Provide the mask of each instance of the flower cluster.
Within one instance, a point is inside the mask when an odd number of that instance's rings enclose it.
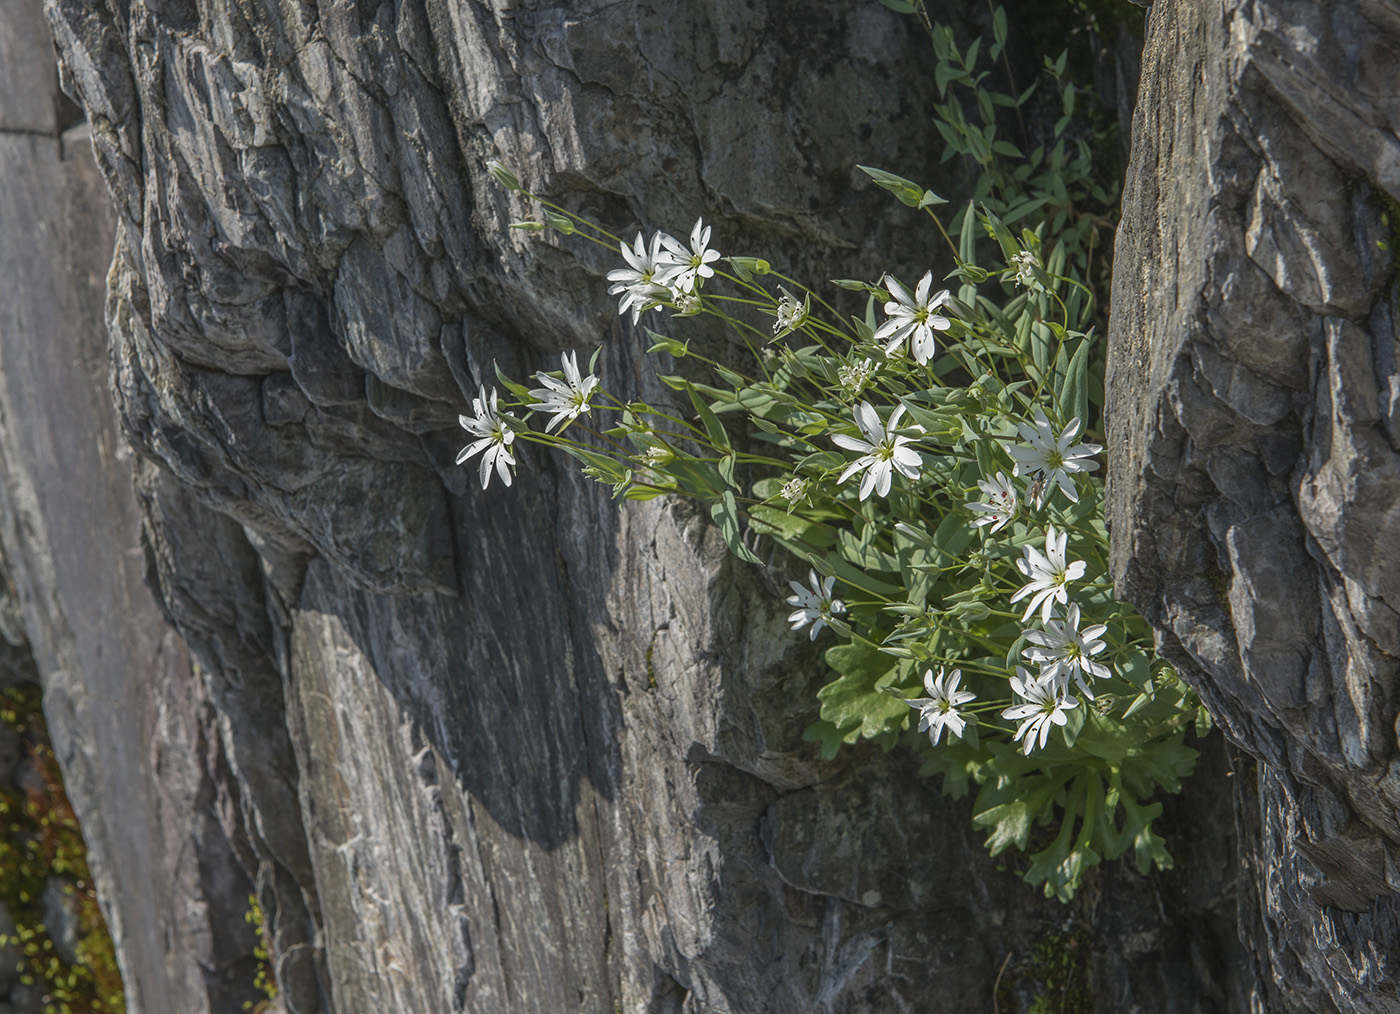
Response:
[[[477,454],[482,454],[479,466],[479,481],[483,489],[488,487],[493,469],[507,487],[511,485],[517,460],[511,450],[519,431],[524,431],[523,421],[499,410],[498,390],[484,387],[472,402],[472,416],[459,415],[459,424],[476,439],[457,454],[456,463],[460,465]],[[531,400],[523,406],[532,413],[550,413],[552,417],[545,427],[547,434],[589,412],[592,407],[591,400],[600,380],[591,373],[584,377],[578,367],[576,352],[566,352],[561,356],[562,378],[540,371],[535,378],[542,386],[524,393]]]
[[[683,315],[691,315],[699,310],[699,290],[704,280],[714,276],[713,263],[722,257],[718,251],[708,248],[712,229],[698,218],[691,231],[689,248],[667,233],[656,231],[647,243],[639,232],[632,246],[621,245],[620,252],[627,266],[610,271],[606,277],[613,283],[608,293],[620,296],[619,315],[625,315],[630,311],[634,325],[646,310],[672,305]]]
[[[660,230],[625,242],[546,201],[548,226],[614,248],[622,263],[606,275],[620,315],[636,324],[647,311],[668,306],[675,316],[707,315],[743,336],[755,358],[748,373],[712,361],[714,384],[701,383],[695,371],[658,378],[678,396],[662,406],[611,397],[572,351],[528,388],[503,379],[514,402],[484,386],[461,421],[473,438],[457,461],[479,456],[479,482],[512,482],[520,442],[543,443],[581,460],[584,472],[628,500],[678,494],[702,502],[735,557],[759,566],[786,552],[808,575],[789,582],[787,623],[813,643],[826,634],[829,681],[820,694],[822,718],[807,730],[825,754],[863,737],[891,746],[915,724],[931,767],[956,784],[972,777],[987,786],[986,821],[1001,822],[1009,785],[1035,784],[1046,809],[1068,810],[1092,797],[1102,812],[1082,835],[1057,837],[1055,891],[1071,890],[1079,863],[1093,863],[1143,836],[1151,808],[1126,801],[1123,830],[1107,815],[1130,782],[1140,798],[1190,764],[1170,721],[1199,712],[1188,689],[1152,659],[1147,626],[1109,595],[1097,445],[1081,439],[1091,412],[1089,309],[1074,293],[1085,286],[1058,274],[1065,256],[1027,229],[1020,242],[988,211],[968,208],[980,221],[943,231],[959,235],[957,290],[936,288],[932,270],[908,288],[892,275],[835,283],[866,298],[865,315],[843,321],[831,303],[757,257],[722,256],[710,247],[712,229],[697,218],[686,243]],[[900,176],[865,170],[908,205],[926,209],[942,200]],[[978,233],[995,239],[1010,267],[994,273],[975,266]],[[706,361],[686,343],[652,332],[653,350]],[[1025,830],[1008,816],[993,836],[1000,842],[1023,839]],[[1124,773],[1111,789],[1104,784],[1105,759]],[[525,424],[530,413],[548,418],[542,429]],[[1075,747],[1089,728],[1094,752]]]

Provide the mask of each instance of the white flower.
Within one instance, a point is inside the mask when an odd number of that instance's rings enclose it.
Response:
[[[950,297],[949,290],[942,290],[930,300],[929,293],[932,282],[932,274],[930,270],[922,277],[913,295],[894,278],[887,276],[886,286],[893,298],[883,306],[889,319],[874,332],[873,339],[876,343],[886,342],[885,355],[892,358],[906,338],[910,338],[911,354],[920,365],[925,364],[936,352],[935,331],[944,331],[950,327],[950,320],[934,312],[945,304]]]
[[[713,276],[714,270],[708,265],[722,256],[718,251],[707,249],[712,228],[703,225],[703,219],[699,217],[691,230],[689,251],[675,237],[663,236],[662,242],[666,248],[664,266],[658,281],[677,290],[689,292],[694,291],[700,279]]]
[[[798,503],[806,498],[808,494],[808,480],[801,477],[794,477],[786,482],[780,490],[778,496],[789,503],[788,513],[790,514],[792,509]]]
[[[1023,250],[1012,257],[1012,263],[1016,269],[1016,282],[1020,285],[1029,288],[1033,287],[1037,281],[1035,269],[1041,267],[1040,261],[1034,252],[1027,250]]]
[[[1016,666],[1018,676],[1013,676],[1010,681],[1013,689],[1026,702],[1006,708],[1002,713],[1002,718],[1022,722],[1012,740],[1022,742],[1023,754],[1029,755],[1034,748],[1044,748],[1052,725],[1063,726],[1068,722],[1064,712],[1078,707],[1078,700],[1067,699],[1053,678],[1032,678],[1022,667]]]
[[[649,465],[658,466],[666,464],[674,458],[674,453],[668,448],[662,445],[653,444],[647,447],[642,456],[643,461]]]
[[[779,291],[783,294],[776,308],[776,320],[773,327],[775,336],[780,336],[801,327],[808,315],[810,306],[810,295],[803,303],[799,303],[793,295],[780,286]]]
[[[840,434],[833,436],[834,443],[845,449],[859,452],[863,455],[847,466],[837,481],[843,483],[857,471],[866,470],[860,489],[860,500],[867,499],[872,490],[882,497],[889,493],[893,470],[897,470],[908,478],[917,479],[922,462],[921,455],[906,446],[913,438],[892,435],[904,411],[904,405],[898,406],[891,415],[888,426],[882,426],[877,412],[869,402],[861,402],[854,410],[855,419],[866,441]]]
[[[844,602],[831,596],[835,582],[834,576],[821,580],[814,569],[809,571],[810,589],[795,581],[789,582],[794,594],[785,601],[796,608],[787,618],[795,631],[811,622],[810,638],[814,641],[823,626],[830,623],[833,616],[843,615],[845,611]]]
[[[1015,461],[1014,475],[1019,476],[1038,473],[1043,477],[1046,487],[1056,482],[1071,502],[1077,502],[1078,496],[1070,473],[1095,471],[1099,464],[1090,458],[1102,450],[1101,445],[1089,444],[1071,445],[1080,430],[1080,421],[1076,416],[1057,437],[1041,409],[1038,405],[1034,411],[1034,423],[1022,422],[1018,428],[1025,443],[1009,447],[1008,451]]]
[[[1042,611],[1042,620],[1048,622],[1054,602],[1067,603],[1066,584],[1083,576],[1087,565],[1082,561],[1066,562],[1067,532],[1058,534],[1052,525],[1047,531],[1044,555],[1029,545],[1023,548],[1023,557],[1017,561],[1017,568],[1031,580],[1011,597],[1010,602],[1014,603],[1030,595],[1031,599],[1022,618],[1024,623],[1039,605]]]
[[[1015,486],[999,471],[992,480],[979,480],[978,485],[986,500],[967,504],[970,509],[981,514],[973,523],[977,528],[991,523],[990,533],[995,533],[1007,524],[1016,514],[1018,507],[1018,494]]]
[[[608,290],[610,294],[621,295],[618,314],[625,315],[631,309],[633,324],[637,323],[641,313],[657,306],[669,297],[669,290],[658,281],[657,274],[669,264],[660,247],[669,237],[658,231],[653,236],[649,246],[645,245],[641,233],[637,234],[634,245],[621,244],[621,253],[629,267],[610,270],[606,278],[615,283]]]
[[[545,428],[548,433],[558,425],[590,411],[591,407],[589,400],[600,380],[594,375],[581,379],[575,352],[568,352],[560,355],[565,379],[561,381],[542,372],[536,373],[536,379],[545,387],[529,391],[531,397],[539,401],[529,407],[532,412],[550,412],[555,414]]]
[[[1094,695],[1084,676],[1107,678],[1112,674],[1106,666],[1091,659],[1105,649],[1105,643],[1100,639],[1107,630],[1107,625],[1097,624],[1079,631],[1080,611],[1078,604],[1070,603],[1063,622],[1053,619],[1045,621],[1045,631],[1029,630],[1025,632],[1026,639],[1038,647],[1024,649],[1023,654],[1027,659],[1041,665],[1041,677],[1055,680],[1062,693],[1068,691],[1069,682],[1072,677],[1082,692],[1092,701]]]
[[[670,300],[675,308],[673,316],[685,317],[697,315],[702,308],[701,298],[696,293],[675,289],[670,291]]]
[[[858,395],[864,388],[874,370],[874,365],[868,357],[848,365],[844,365],[838,369],[838,378],[840,383],[854,395]]]
[[[956,669],[946,674],[941,666],[936,680],[932,670],[925,672],[924,685],[929,697],[921,699],[910,699],[905,702],[920,711],[919,731],[928,731],[932,745],[938,745],[944,726],[950,729],[950,735],[962,736],[965,724],[970,721],[975,722],[976,716],[959,714],[956,708],[975,699],[975,693],[958,689],[961,676],[960,670]]]
[[[493,465],[503,482],[509,487],[514,479],[507,466],[515,466],[516,460],[509,449],[516,436],[497,413],[497,391],[492,388],[488,397],[485,387],[472,402],[473,417],[459,415],[459,424],[477,439],[459,452],[455,463],[459,465],[477,453],[484,452],[480,461],[479,476],[481,487],[487,489]]]

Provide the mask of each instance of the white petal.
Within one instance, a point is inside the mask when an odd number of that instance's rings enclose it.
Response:
[[[854,413],[856,422],[863,433],[872,444],[876,444],[882,441],[885,435],[884,429],[881,425],[877,411],[869,402],[863,401],[856,406]]]
[[[890,461],[877,461],[872,465],[869,474],[876,476],[876,494],[881,497],[887,496],[890,489],[893,472]]]
[[[915,303],[914,297],[899,281],[892,276],[887,275],[885,280],[887,289],[898,303],[907,308]],[[886,304],[887,312],[894,312],[889,309],[889,304]]]
[[[924,307],[927,305],[927,298],[932,282],[932,273],[929,269],[917,284],[914,301],[917,306]]]
[[[841,474],[838,479],[838,484],[843,483],[855,473],[873,463],[874,459],[869,456],[859,458],[850,464]],[[861,499],[864,499],[863,494]]]

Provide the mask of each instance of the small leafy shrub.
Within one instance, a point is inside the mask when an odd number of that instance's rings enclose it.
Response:
[[[836,641],[824,653],[831,672],[806,735],[827,756],[864,738],[889,749],[902,741],[923,751],[922,774],[937,774],[954,797],[976,791],[972,817],[994,855],[1013,848],[1027,855],[1022,875],[1050,896],[1068,899],[1092,865],[1130,852],[1142,870],[1172,865],[1164,843],[1151,827],[1162,808],[1153,794],[1178,791],[1197,754],[1183,743],[1188,726],[1204,731],[1210,720],[1191,691],[1152,650],[1151,632],[1130,606],[1112,600],[1098,445],[1084,439],[1103,402],[1093,292],[1086,282],[1096,232],[1072,205],[1085,180],[1084,153],[1030,152],[999,140],[991,124],[973,129],[957,101],[939,107],[939,123],[952,153],[974,158],[984,174],[977,197],[945,224],[935,192],[884,170],[861,167],[872,180],[937,228],[956,267],[938,292],[931,270],[909,285],[893,277],[834,282],[865,297],[865,314],[845,318],[821,295],[756,256],[721,256],[700,219],[684,241],[661,231],[629,241],[528,192],[504,165],[491,164],[497,182],[541,206],[541,219],[516,225],[578,237],[616,249],[622,264],[607,275],[624,318],[713,316],[734,329],[752,354],[745,368],[710,360],[681,340],[651,331],[652,353],[698,362],[713,382],[662,373],[685,409],[614,398],[593,375],[600,349],[583,370],[575,352],[563,355],[560,372],[536,374],[534,388],[497,373],[504,390],[483,388],[460,423],[473,437],[456,461],[473,460],[481,486],[513,480],[518,443],[537,442],[570,455],[623,500],[683,495],[705,504],[734,556],[758,567],[779,552],[808,577],[791,583],[792,628]],[[948,30],[933,24],[939,86],[970,88],[985,121],[1028,100],[984,92],[975,45],[959,52]],[[993,59],[1005,42],[1005,15],[996,14]],[[543,429],[529,427],[525,415],[548,416]],[[1047,62],[1051,81],[1063,70],[1063,59]]]
[[[0,938],[0,945],[17,945],[22,954],[21,984],[42,986],[45,1014],[125,1014],[123,986],[112,942],[94,892],[78,822],[64,791],[41,712],[38,687],[23,685],[0,690],[0,720],[20,733],[27,745],[37,779],[22,797],[0,785],[0,897],[17,923],[14,938]],[[63,879],[78,917],[77,963],[70,965],[59,956],[41,918],[40,899],[49,878]]]

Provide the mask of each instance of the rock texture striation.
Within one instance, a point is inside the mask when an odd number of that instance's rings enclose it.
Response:
[[[1072,910],[1039,901],[982,853],[961,804],[914,778],[910,758],[859,750],[826,765],[801,740],[822,666],[783,625],[779,580],[732,565],[708,524],[677,502],[617,507],[589,482],[526,451],[515,487],[478,491],[451,461],[462,440],[455,417],[499,362],[518,376],[549,365],[559,349],[605,343],[604,384],[621,395],[651,392],[637,361],[648,340],[619,322],[603,283],[606,257],[506,229],[533,211],[492,184],[482,163],[499,156],[533,188],[608,223],[683,231],[702,212],[726,251],[753,250],[815,278],[925,266],[933,245],[885,195],[856,183],[851,155],[913,175],[938,161],[918,27],[875,4],[766,2],[513,4],[502,2],[297,3],[268,0],[47,0],[64,88],[78,101],[115,211],[115,229],[71,245],[86,215],[52,167],[76,135],[22,141],[49,154],[4,173],[4,216],[45,215],[50,262],[35,262],[24,282],[71,334],[33,342],[7,317],[0,328],[0,445],[7,477],[3,541],[74,788],[101,870],[134,1014],[238,1010],[252,980],[245,870],[267,914],[285,1013],[965,1011],[1034,1000],[1020,960],[1078,923],[1092,954],[1079,971],[1106,1009],[1183,1012],[1240,1010],[1250,977],[1233,943],[1231,804],[1206,778],[1176,809],[1204,834],[1176,845],[1188,868],[1164,879],[1108,869]],[[64,277],[87,279],[108,235],[115,245],[106,290],[108,405],[99,331],[65,301]],[[198,664],[196,679],[134,582],[139,565]],[[136,455],[126,459],[106,414],[113,410]],[[24,255],[6,233],[6,266]]]
[[[1152,6],[1115,269],[1110,361],[1111,520],[1118,586],[1159,628],[1163,651],[1183,667],[1230,738],[1258,761],[1240,774],[1241,814],[1257,901],[1241,913],[1262,974],[1256,1011],[1400,1011],[1400,770],[1396,724],[1400,645],[1400,375],[1397,371],[1397,284],[1393,255],[1400,213],[1400,119],[1395,68],[1400,65],[1400,7],[1388,0],[1318,5],[1277,0],[1198,4],[1160,0]]]

